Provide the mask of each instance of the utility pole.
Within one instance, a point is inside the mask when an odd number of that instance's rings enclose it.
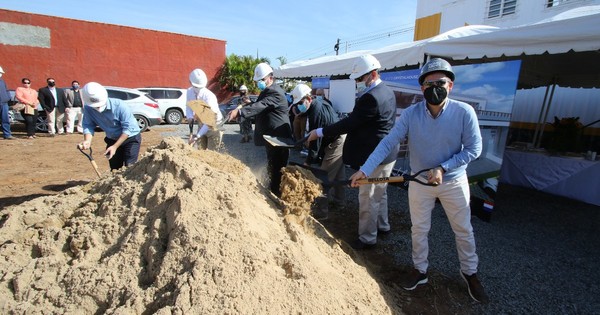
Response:
[[[340,40],[338,37],[336,44],[334,45],[334,49],[336,53],[336,55],[338,55],[339,47]]]

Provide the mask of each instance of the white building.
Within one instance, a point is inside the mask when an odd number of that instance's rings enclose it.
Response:
[[[534,23],[549,18],[566,11],[579,7],[600,4],[600,0],[440,0],[436,1],[424,0],[419,0],[417,6],[414,40],[425,39],[456,28],[467,25],[487,25],[501,27],[519,26]]]

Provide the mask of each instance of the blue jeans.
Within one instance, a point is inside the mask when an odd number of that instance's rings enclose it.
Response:
[[[3,136],[4,138],[8,138],[12,136],[10,128],[9,113],[9,108],[8,103],[2,103],[0,106],[0,112],[2,128]]]
[[[110,170],[119,169],[123,166],[129,166],[137,162],[142,139],[140,134],[135,135],[137,136],[130,137],[122,143],[116,151],[113,157],[109,160]],[[117,142],[114,140],[106,137],[104,140],[107,145],[107,148]]]

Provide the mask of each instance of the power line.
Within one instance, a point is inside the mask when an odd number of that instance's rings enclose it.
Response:
[[[405,34],[414,30],[414,26],[407,27],[395,27],[374,31],[356,36],[348,39],[340,39],[339,43],[339,47],[345,47],[346,49],[341,52],[346,52],[345,50],[369,43],[380,41]],[[332,55],[336,53],[336,51],[334,47],[337,42],[337,39],[331,43],[323,45],[297,55],[290,59],[292,61],[315,58],[327,55]]]

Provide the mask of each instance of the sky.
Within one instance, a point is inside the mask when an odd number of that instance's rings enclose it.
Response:
[[[378,48],[400,42],[410,42],[413,38],[417,0],[388,0],[372,1],[370,6],[367,1],[347,0],[262,1],[219,1],[179,0],[171,1],[145,0],[108,0],[86,1],[62,0],[47,1],[1,0],[0,8],[10,10],[120,25],[212,38],[227,41],[226,54],[248,55],[268,58],[274,67],[280,66],[277,57],[283,57],[289,62],[335,54],[333,46],[340,39],[340,54],[348,51]]]

